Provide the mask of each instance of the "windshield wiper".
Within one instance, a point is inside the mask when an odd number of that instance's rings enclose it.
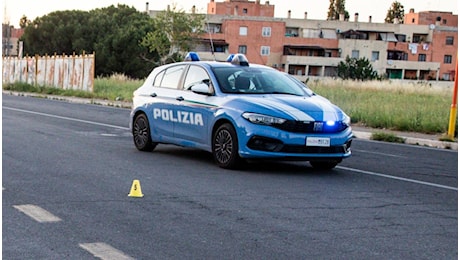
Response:
[[[295,93],[283,92],[277,91],[274,91],[270,92],[265,92],[262,94],[279,94],[294,95],[299,96],[299,95]]]

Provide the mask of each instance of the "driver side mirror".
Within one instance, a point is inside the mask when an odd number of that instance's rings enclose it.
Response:
[[[210,95],[208,96],[215,94],[212,92],[212,88],[209,86],[209,82],[207,83],[203,82],[192,86],[191,89],[192,92],[199,94]]]

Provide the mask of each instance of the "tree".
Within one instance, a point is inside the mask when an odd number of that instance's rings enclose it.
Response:
[[[30,55],[61,54],[68,54],[66,55],[96,52],[96,62],[95,73],[99,76],[104,76],[116,73],[121,73],[134,78],[142,78],[148,75],[152,68],[141,58],[150,55],[147,49],[140,45],[142,38],[149,32],[155,29],[152,19],[146,14],[126,5],[113,6],[89,11],[57,11],[35,19],[32,23],[26,26],[25,31],[21,39],[24,43],[25,52]]]
[[[404,10],[404,6],[399,2],[398,1],[394,1],[389,9],[388,9],[386,17],[384,21],[386,22],[384,23],[393,23],[395,18],[397,18],[402,24],[404,21],[404,15],[405,11]]]
[[[199,14],[187,14],[182,10],[177,10],[175,4],[172,9],[160,12],[153,20],[156,28],[160,29],[149,32],[142,40],[141,45],[149,49],[150,53],[156,53],[159,57],[159,65],[171,62],[175,62],[180,56],[179,54],[190,50],[193,46],[195,42],[203,32],[204,16]]]
[[[338,65],[338,76],[343,79],[348,79],[359,80],[363,81],[366,80],[379,79],[377,72],[373,69],[372,65],[367,58],[351,58],[347,55],[345,62],[341,61]]]
[[[335,0],[330,0],[330,2],[327,16],[327,20],[335,20],[335,13],[336,15],[335,6]]]
[[[122,73],[128,76],[136,78],[144,78],[152,69],[153,65],[146,63],[143,57],[150,57],[148,50],[140,44],[143,38],[150,32],[156,29],[152,19],[145,13],[137,11],[135,8],[119,4],[117,7],[111,6],[104,8],[90,11],[90,18],[88,21],[88,27],[92,29],[89,33],[93,41],[93,48],[96,53],[96,71],[98,75],[110,75],[116,73]]]
[[[24,15],[23,15],[20,20],[19,23],[20,28],[24,28],[28,26],[30,23],[31,25],[31,21]]]
[[[327,16],[327,20],[339,20],[340,14],[343,14],[345,19],[348,20],[350,16],[349,17],[349,13],[345,8],[345,0],[330,0],[330,3],[328,12]]]

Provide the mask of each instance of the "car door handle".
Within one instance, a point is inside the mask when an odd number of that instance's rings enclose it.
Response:
[[[180,101],[184,101],[184,98],[181,96],[177,97],[176,96],[176,100]]]
[[[152,97],[156,97],[158,95],[155,93],[151,93],[150,96]]]

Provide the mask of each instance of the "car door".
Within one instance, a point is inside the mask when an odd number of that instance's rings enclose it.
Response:
[[[210,135],[211,127],[210,125],[213,121],[214,112],[216,108],[215,102],[216,98],[213,94],[213,88],[209,74],[203,67],[196,65],[190,65],[187,70],[184,78],[183,85],[179,98],[177,114],[179,118],[175,124],[174,135],[177,138],[181,139],[184,143],[188,142],[187,146],[198,146],[202,147],[210,145]],[[194,93],[191,88],[195,86],[200,85],[201,89],[208,87],[209,91],[208,93]]]
[[[174,127],[177,120],[176,112],[177,108],[178,87],[185,69],[186,65],[176,65],[169,67],[157,74],[153,83],[152,93],[149,94],[149,100],[146,109],[149,114],[149,119],[151,130],[151,134],[154,141],[161,142],[174,142]]]

